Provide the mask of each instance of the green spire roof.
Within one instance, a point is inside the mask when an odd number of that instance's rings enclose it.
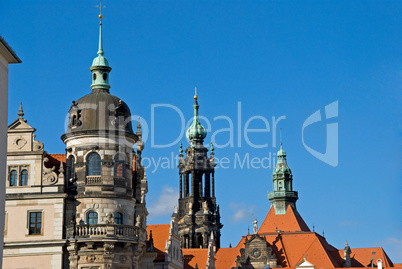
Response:
[[[199,107],[197,100],[198,100],[197,92],[197,88],[194,89],[196,93],[194,97],[195,102],[194,103],[193,107],[194,111],[194,116],[192,124],[191,124],[186,133],[187,138],[191,141],[197,141],[202,142],[207,135],[207,132],[200,122],[199,119],[198,111]]]
[[[99,36],[99,48],[97,53],[98,55],[93,61],[92,65],[90,69],[92,73],[92,83],[91,87],[93,90],[96,89],[102,89],[108,91],[110,87],[109,82],[109,72],[111,71],[111,67],[109,65],[108,61],[104,56],[102,36],[102,19],[103,17],[101,13],[99,16],[100,21]]]
[[[291,169],[288,167],[286,159],[286,153],[283,149],[282,146],[282,142],[281,145],[280,149],[277,153],[277,156],[278,158],[276,167],[274,168],[273,175],[284,174],[286,173],[291,174]]]
[[[102,28],[102,20],[103,16],[101,15],[99,15],[100,22],[99,25],[99,43],[98,56],[93,60],[92,65],[93,66],[105,66],[109,67],[109,63],[106,58],[106,57],[103,56],[104,52],[103,53]]]
[[[104,66],[109,67],[109,64],[107,60],[103,55],[104,55],[103,47],[102,34],[102,20],[103,16],[101,14],[100,17],[100,21],[99,40],[99,48],[97,53],[98,55],[93,61],[92,66]]]

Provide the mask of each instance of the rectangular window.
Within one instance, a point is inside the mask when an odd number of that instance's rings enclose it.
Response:
[[[29,212],[29,235],[40,235],[42,230],[42,212]]]

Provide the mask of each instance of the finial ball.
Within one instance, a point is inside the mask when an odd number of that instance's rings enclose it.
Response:
[[[101,19],[103,18],[103,15],[101,14],[100,13],[98,17]]]

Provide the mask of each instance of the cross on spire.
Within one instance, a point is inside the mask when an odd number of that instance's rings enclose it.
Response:
[[[197,100],[198,98],[197,91],[197,87],[195,87],[195,92],[194,99]]]
[[[99,5],[96,5],[97,8],[99,8],[99,16],[98,16],[100,19],[100,21],[103,17],[102,12],[102,8],[106,8],[106,6],[102,6],[102,0],[99,0]]]

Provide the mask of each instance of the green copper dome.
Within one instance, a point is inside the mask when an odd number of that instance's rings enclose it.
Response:
[[[202,125],[199,120],[198,112],[199,106],[197,101],[198,97],[197,95],[194,96],[195,102],[193,106],[194,112],[194,116],[192,124],[191,124],[186,133],[187,138],[191,141],[193,140],[197,140],[201,142],[204,140],[207,135],[207,133],[206,129]]]
[[[281,142],[281,147],[279,151],[277,153],[278,161],[277,159],[277,164],[273,171],[273,175],[283,174],[288,173],[286,174],[291,174],[291,169],[288,167],[286,159],[286,153],[283,149],[282,147],[282,143]]]
[[[101,55],[100,53],[96,58],[95,57],[92,64],[93,68],[95,66],[104,66],[109,67],[109,64],[107,59],[103,56],[103,51]]]

